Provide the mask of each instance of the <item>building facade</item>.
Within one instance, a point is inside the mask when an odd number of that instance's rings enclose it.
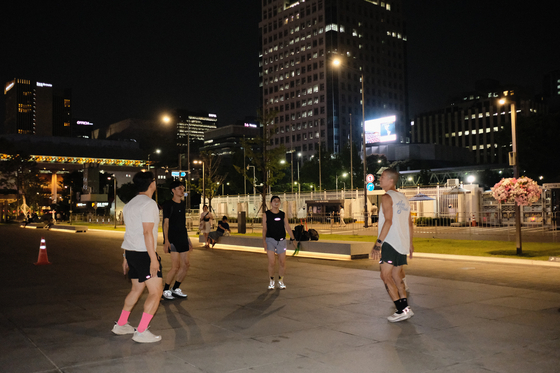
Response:
[[[500,86],[496,81],[485,81],[474,91],[466,94],[455,100],[446,108],[417,115],[411,123],[410,134],[412,143],[437,144],[466,148],[472,152],[474,164],[508,164],[508,153],[512,151],[511,120],[511,103],[515,101],[515,108],[518,116],[526,116],[546,112],[546,107],[543,102],[534,98],[519,87],[511,86]],[[505,105],[499,102],[501,98],[507,99]]]
[[[395,115],[397,138],[394,142],[406,142],[407,92],[406,65],[406,38],[401,1],[347,0],[262,0],[262,19],[259,26],[261,35],[260,70],[263,113],[276,113],[274,120],[265,130],[272,131],[271,146],[275,147],[283,145],[288,149],[301,153],[304,161],[317,152],[320,143],[328,151],[337,153],[350,142],[362,144],[362,102],[365,109],[365,120]],[[335,58],[342,62],[337,67],[333,63]]]
[[[5,84],[4,92],[6,105],[5,111],[4,134],[23,134],[45,136],[71,136],[71,123],[72,119],[71,100],[71,89],[54,89],[52,84],[24,79],[16,78]]]
[[[207,131],[212,130],[217,128],[217,115],[215,114],[204,112],[195,112],[183,110],[176,110],[176,116],[177,124],[176,122],[177,145],[180,147],[188,147],[189,143],[195,141],[204,142],[204,133]]]

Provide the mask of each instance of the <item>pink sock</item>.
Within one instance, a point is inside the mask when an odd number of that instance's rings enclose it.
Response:
[[[150,322],[153,317],[153,315],[149,314],[144,312],[142,316],[141,320],[137,329],[138,333],[142,333],[147,329]]]
[[[122,310],[121,315],[117,323],[118,325],[123,326],[128,322],[128,319],[131,312],[124,310]]]

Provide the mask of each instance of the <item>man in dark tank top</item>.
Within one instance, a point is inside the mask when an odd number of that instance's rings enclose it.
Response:
[[[286,249],[287,245],[286,238],[286,231],[289,234],[291,243],[295,240],[293,233],[285,213],[279,209],[280,203],[280,198],[274,195],[271,199],[271,209],[266,211],[263,215],[263,228],[262,233],[264,250],[267,252],[268,260],[268,270],[270,279],[268,289],[271,290],[275,288],[275,282],[274,278],[276,259],[278,255],[279,269],[278,287],[285,290],[284,277],[286,266]]]

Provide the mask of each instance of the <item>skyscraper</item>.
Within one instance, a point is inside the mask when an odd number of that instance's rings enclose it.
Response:
[[[30,134],[42,136],[71,136],[71,93],[70,89],[60,90],[54,90],[52,84],[24,79],[16,78],[5,84],[4,94],[6,104],[4,130],[5,134]]]
[[[327,151],[338,153],[351,141],[360,147],[362,142],[362,77],[366,121],[387,116],[395,116],[396,142],[406,142],[407,102],[406,58],[406,38],[401,1],[347,0],[262,0],[262,5],[260,69],[263,108],[265,113],[276,112],[274,124],[265,130],[273,131],[270,145],[276,147],[282,145],[299,153],[306,159],[317,152],[320,142]],[[337,58],[341,63],[338,67],[332,63]]]

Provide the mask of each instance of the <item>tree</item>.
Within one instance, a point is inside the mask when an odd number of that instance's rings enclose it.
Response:
[[[258,120],[262,127],[261,136],[251,139],[242,141],[242,144],[245,149],[245,155],[248,159],[251,166],[255,166],[256,170],[260,172],[262,176],[262,187],[261,191],[262,200],[260,209],[263,213],[266,209],[266,196],[268,189],[283,179],[284,175],[283,170],[288,166],[279,162],[285,157],[285,149],[283,145],[270,149],[268,145],[272,145],[271,139],[276,130],[276,124],[274,120],[278,113],[275,111],[264,113],[259,109],[258,116]],[[249,174],[247,168],[243,169],[235,164],[234,168],[253,184],[256,182]]]
[[[208,199],[209,210],[212,209],[211,201],[217,193],[219,187],[223,182],[228,174],[220,172],[220,164],[222,160],[220,156],[214,156],[209,152],[205,151],[200,153],[200,157],[204,165],[204,175],[198,179],[197,183],[192,183],[189,179],[190,186],[202,195],[204,192],[204,196]]]
[[[4,161],[0,162],[0,184],[3,188],[17,190],[18,198],[18,207],[24,202],[19,197],[25,197],[25,201],[27,205],[36,209],[40,206],[44,205],[47,197],[45,190],[47,183],[40,177],[36,162],[32,160],[29,155],[21,154],[12,154]]]

